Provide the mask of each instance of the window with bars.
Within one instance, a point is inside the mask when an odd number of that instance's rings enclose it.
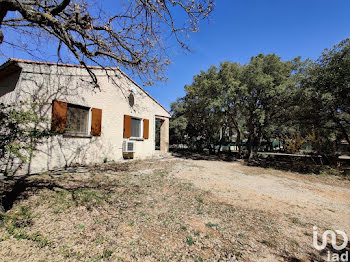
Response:
[[[89,131],[89,116],[90,108],[80,106],[71,104],[68,104],[67,107],[66,129],[66,133],[70,134],[83,135],[88,135]]]

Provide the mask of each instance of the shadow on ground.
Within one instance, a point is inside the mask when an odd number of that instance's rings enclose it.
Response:
[[[0,190],[0,202],[2,211],[5,212],[11,209],[16,201],[25,199],[43,189],[55,190],[56,189],[63,189],[69,191],[72,195],[74,200],[74,191],[81,189],[98,189],[106,191],[111,190],[111,187],[118,187],[118,185],[105,185],[101,184],[95,185],[90,185],[82,183],[80,184],[73,183],[75,180],[72,174],[70,181],[71,183],[59,184],[55,178],[57,178],[61,175],[68,174],[91,172],[96,173],[104,173],[108,171],[116,172],[117,171],[127,171],[131,168],[128,163],[119,164],[114,163],[110,164],[106,164],[98,166],[75,166],[64,169],[53,170],[45,173],[20,176],[8,177],[4,180]],[[49,179],[42,179],[42,176],[49,176]]]
[[[223,161],[230,162],[238,160],[236,154],[229,153],[209,154],[192,152],[190,151],[178,150],[176,151],[172,151],[172,155],[179,158],[186,159],[198,160],[217,161]]]

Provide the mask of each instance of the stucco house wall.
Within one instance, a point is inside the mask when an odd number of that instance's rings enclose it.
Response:
[[[155,118],[165,119],[165,124],[163,128],[168,128],[170,113],[118,68],[101,69],[93,67],[90,68],[97,77],[100,88],[94,87],[92,80],[86,69],[78,66],[54,64],[12,59],[0,68],[0,103],[17,103],[21,101],[33,101],[45,103],[39,113],[51,120],[52,108],[52,101],[57,100],[88,107],[102,109],[102,123],[101,136],[83,137],[69,137],[63,134],[53,136],[46,140],[38,149],[29,166],[22,167],[23,172],[33,173],[76,164],[87,164],[100,163],[105,159],[118,161],[123,158],[122,154],[124,115],[128,115],[149,120],[149,139],[135,139],[136,146],[134,158],[143,158],[150,157],[155,154]],[[131,92],[134,96],[135,100],[134,106],[130,106],[128,97]],[[166,140],[167,136],[162,138]]]

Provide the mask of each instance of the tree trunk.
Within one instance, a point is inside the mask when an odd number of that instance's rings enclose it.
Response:
[[[339,127],[344,137],[344,138],[348,143],[350,146],[350,139],[345,128],[341,123],[339,119],[335,118],[334,119]]]
[[[242,153],[241,142],[241,134],[238,124],[235,120],[233,120],[233,124],[237,134],[236,144],[238,147],[238,155],[240,159]]]
[[[236,143],[238,147],[238,153],[240,159],[242,153],[241,138],[241,134],[239,129],[235,130],[237,131],[237,136]]]

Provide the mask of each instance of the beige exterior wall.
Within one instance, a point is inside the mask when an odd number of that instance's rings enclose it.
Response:
[[[108,70],[108,77],[105,70],[94,69],[100,88],[94,88],[91,83],[91,79],[86,70],[81,68],[52,65],[24,63],[19,63],[22,70],[15,89],[12,89],[10,85],[2,86],[2,94],[0,102],[8,103],[27,100],[48,102],[39,113],[51,120],[51,102],[55,99],[74,104],[102,109],[102,135],[89,138],[66,137],[62,134],[50,138],[42,144],[31,163],[30,172],[33,173],[76,164],[85,164],[102,163],[105,158],[116,161],[122,159],[123,129],[123,115],[129,115],[149,119],[149,139],[136,141],[135,158],[142,158],[151,157],[155,152],[155,116],[162,116],[168,119],[170,114],[119,70]],[[136,101],[133,107],[129,107],[128,97],[131,91],[134,95]],[[27,172],[28,167],[24,167],[22,172]],[[3,80],[5,84],[9,80]]]

